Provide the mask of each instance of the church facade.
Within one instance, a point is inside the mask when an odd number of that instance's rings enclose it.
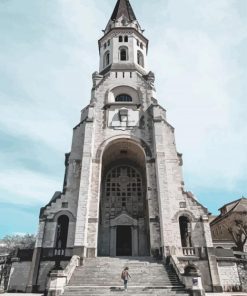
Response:
[[[62,266],[66,266],[73,255],[77,255],[83,258],[131,256],[136,257],[172,258],[178,268],[185,268],[191,261],[201,271],[203,287],[209,291],[222,291],[211,234],[207,209],[199,203],[191,193],[185,191],[182,173],[182,155],[176,150],[174,128],[167,120],[166,111],[158,102],[155,89],[155,75],[147,67],[148,42],[128,0],[118,0],[115,8],[102,37],[98,42],[100,62],[99,71],[92,74],[93,85],[89,105],[82,110],[79,123],[73,130],[71,153],[66,154],[63,191],[55,193],[51,201],[41,209],[38,234],[27,285],[29,290],[44,290],[47,283],[47,276],[54,265],[55,258],[59,256]]]

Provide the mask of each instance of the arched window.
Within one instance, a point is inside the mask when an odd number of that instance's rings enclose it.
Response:
[[[127,48],[121,48],[120,51],[120,60],[123,61],[127,61],[128,59],[128,52]]]
[[[56,241],[56,243],[55,248],[58,250],[65,250],[67,245],[68,229],[69,224],[69,220],[68,216],[64,215],[63,215],[59,217],[57,221]],[[59,253],[62,255],[63,255],[63,253]]]
[[[115,100],[117,102],[132,102],[132,97],[126,94],[121,94],[117,96]]]
[[[126,211],[134,218],[141,218],[144,216],[145,210],[143,190],[143,180],[142,176],[139,171],[131,166],[125,165],[120,165],[111,169],[110,169],[106,176],[104,184],[104,193],[105,197],[102,204],[104,217],[116,217],[124,211]]]
[[[181,238],[182,247],[192,247],[191,234],[191,226],[190,222],[188,218],[184,216],[181,216],[179,219],[180,232]]]
[[[121,36],[119,36],[119,42],[123,42],[123,37]]]
[[[128,36],[125,36],[124,38],[124,42],[128,42]]]
[[[104,67],[108,66],[110,63],[110,53],[108,50],[104,55]]]
[[[137,61],[138,65],[141,65],[139,66],[144,67],[144,59],[143,55],[139,50],[137,53]]]

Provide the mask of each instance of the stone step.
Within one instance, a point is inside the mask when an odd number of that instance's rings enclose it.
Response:
[[[137,295],[144,296],[148,295],[165,296],[188,296],[184,289],[184,285],[180,283],[178,278],[174,271],[166,267],[163,263],[152,258],[145,257],[135,258],[117,258],[99,257],[97,258],[86,258],[84,261],[83,266],[77,268],[65,290],[64,296],[83,296],[90,295],[94,296],[105,295],[105,296],[109,295],[113,296],[118,295]],[[123,268],[128,266],[131,277],[132,277],[128,283],[128,290],[126,293],[123,289],[123,281],[120,279]]]
[[[101,287],[96,288],[94,287],[86,287],[82,290],[81,291],[81,287],[75,287],[72,289],[66,289],[64,295],[70,296],[73,295],[104,295],[121,295],[124,291],[124,295],[126,293],[123,288],[124,287],[107,287],[109,288]],[[164,287],[157,288],[139,287],[129,287],[127,293],[131,295],[143,295],[141,296],[148,295],[181,295],[179,296],[185,295],[189,295],[182,290],[178,291],[172,290],[172,288]]]

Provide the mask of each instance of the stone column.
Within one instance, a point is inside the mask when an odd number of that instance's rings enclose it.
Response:
[[[87,234],[88,250],[88,255],[91,254],[91,256],[89,257],[93,257],[97,256],[98,235],[99,219],[99,206],[100,202],[101,184],[101,165],[99,161],[100,160],[93,160],[92,169],[92,177],[91,194],[91,198],[89,204],[88,228]]]
[[[83,257],[87,257],[87,240],[88,222],[89,202],[91,195],[91,190],[92,168],[92,158],[94,137],[94,133],[93,129],[94,125],[92,120],[88,121],[90,122],[86,122],[85,130],[84,145],[81,168],[81,174],[79,194],[78,201],[77,212],[77,216],[75,236],[74,250],[74,254]]]
[[[35,248],[33,254],[31,266],[29,274],[28,284],[27,285],[26,292],[29,293],[35,291],[35,287],[38,279],[38,274],[42,249],[42,245],[44,236],[45,226],[46,221],[40,221],[39,226],[38,234],[37,236]]]
[[[212,237],[209,223],[209,219],[207,215],[203,215],[205,216],[202,216],[202,224],[204,232],[205,244],[206,247],[213,247]]]
[[[138,226],[133,226],[131,227],[132,233],[132,256],[136,256],[140,255],[138,253]]]
[[[147,218],[146,216],[148,226],[149,228],[149,232],[150,252],[154,254],[155,250],[159,250],[161,246],[161,240],[160,225],[158,217],[159,217],[158,204],[157,196],[156,191],[157,191],[156,182],[155,170],[154,166],[155,162],[151,160],[146,162],[147,187],[147,194],[146,192],[147,198],[148,212],[149,216]]]
[[[116,230],[117,226],[111,226],[110,231],[110,256],[112,257],[116,256]]]

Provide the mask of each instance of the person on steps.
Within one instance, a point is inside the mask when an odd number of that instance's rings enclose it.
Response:
[[[129,268],[127,267],[126,266],[122,272],[121,277],[121,278],[124,282],[124,290],[127,291],[127,289],[128,279],[132,277],[130,276],[129,272]]]

